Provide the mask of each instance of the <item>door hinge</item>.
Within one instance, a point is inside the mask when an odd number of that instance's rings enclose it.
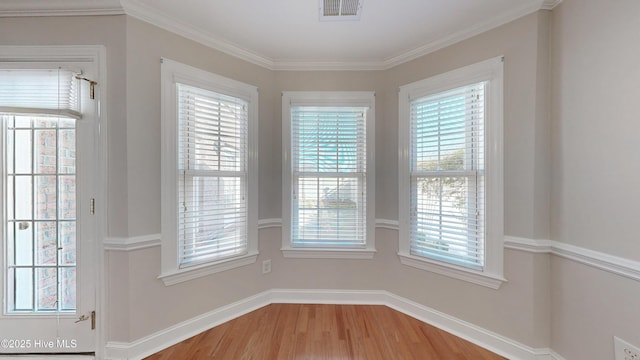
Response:
[[[94,215],[95,213],[95,198],[91,198],[90,202],[90,206],[89,210],[91,215]]]

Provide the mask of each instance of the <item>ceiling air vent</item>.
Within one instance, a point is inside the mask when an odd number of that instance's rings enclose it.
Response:
[[[320,0],[320,21],[356,20],[359,20],[361,13],[363,0]]]

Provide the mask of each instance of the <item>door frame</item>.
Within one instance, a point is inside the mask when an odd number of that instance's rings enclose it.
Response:
[[[107,172],[107,128],[108,122],[107,107],[107,78],[106,47],[102,45],[54,46],[0,46],[0,62],[81,62],[93,63],[97,72],[96,79],[90,79],[98,83],[95,87],[95,96],[97,115],[94,138],[96,139],[94,151],[97,162],[95,178],[95,240],[93,251],[94,262],[95,306],[97,325],[95,331],[95,359],[103,358],[106,341],[105,337],[107,328],[106,303],[107,298],[104,241],[106,234],[107,212],[106,194],[107,184],[106,178]]]

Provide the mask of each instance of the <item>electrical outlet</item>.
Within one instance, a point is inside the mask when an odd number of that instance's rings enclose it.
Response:
[[[634,346],[619,338],[614,336],[614,342],[615,360],[640,360],[640,348]]]
[[[266,274],[271,272],[271,259],[267,259],[269,260],[264,260],[262,263],[262,274]],[[640,360],[639,358],[638,360]]]

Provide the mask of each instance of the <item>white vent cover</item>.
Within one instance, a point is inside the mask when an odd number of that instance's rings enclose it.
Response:
[[[320,20],[323,21],[350,20],[359,20],[361,13],[363,0],[320,0]]]

